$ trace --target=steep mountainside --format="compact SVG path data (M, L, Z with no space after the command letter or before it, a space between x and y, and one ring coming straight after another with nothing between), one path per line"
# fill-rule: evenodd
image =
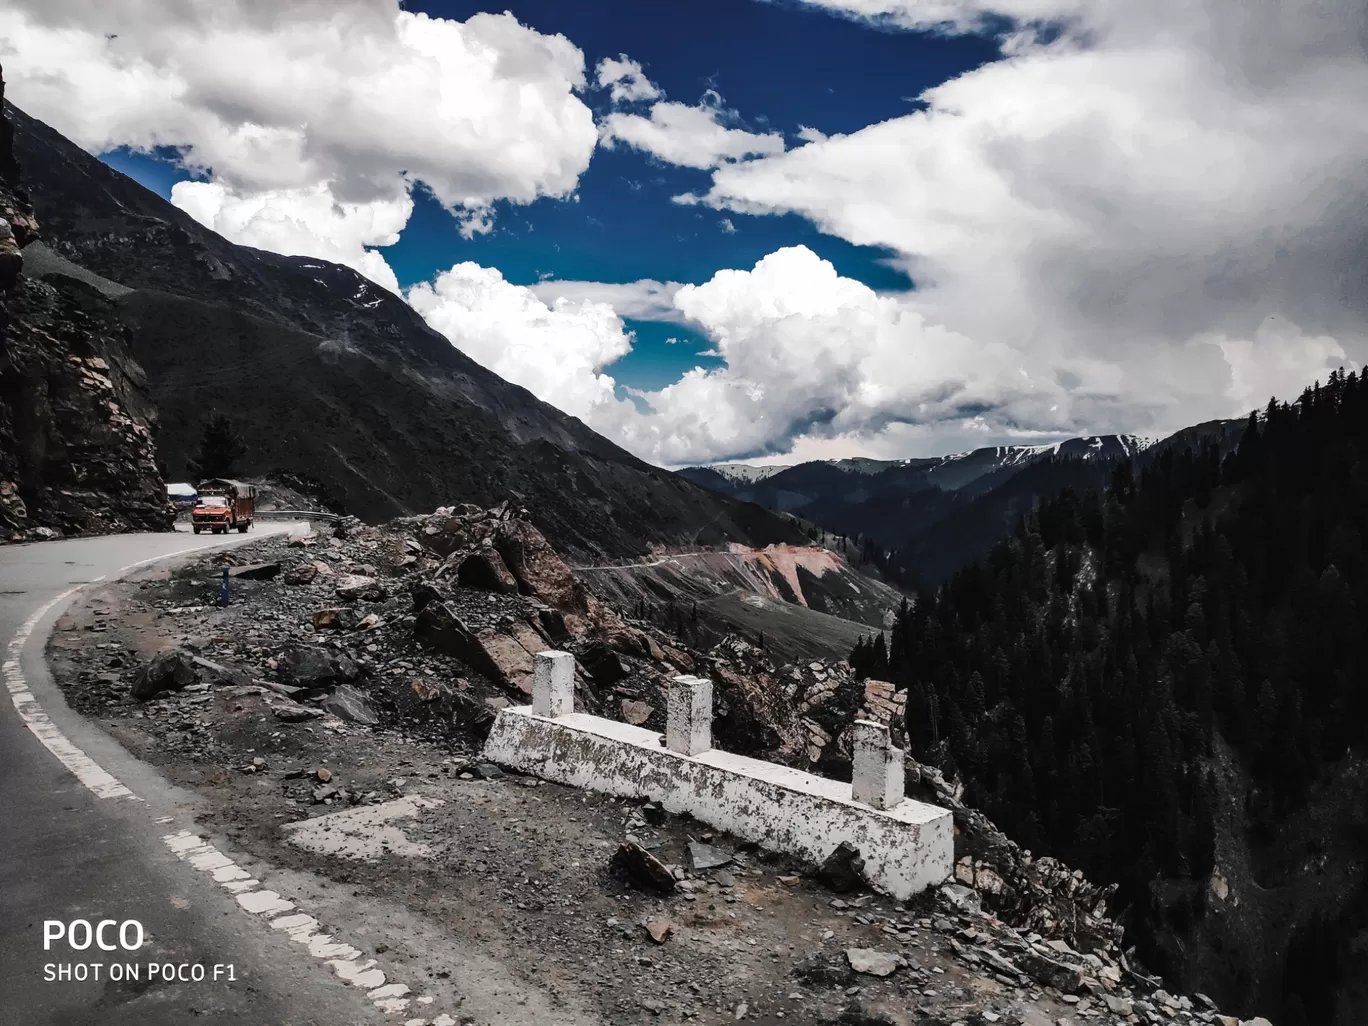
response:
M370 521L459 502L493 505L510 495L533 510L540 527L564 549L588 557L638 555L653 545L802 542L792 525L757 507L716 494L636 459L591 430L475 363L426 325L405 302L347 268L310 259L284 257L231 244L151 192L87 154L48 127L8 107L34 203L54 254L133 292L110 290L161 417L160 454L172 477L181 477L207 414L215 408L229 415L250 447L239 472L253 477L282 472L318 479L348 511ZM46 279L71 281L54 260Z
M66 534L170 527L164 487L158 471L153 436L156 422L142 370L129 354L130 337L109 299L87 284L68 277L46 283L30 273L41 248L39 224L21 184L21 170L12 148L12 125L0 116L0 539L21 540L57 532ZM33 180L31 172L24 175L24 185Z
M1147 964L1183 990L1199 990L1247 1015L1261 1012L1282 1026L1359 1026L1368 1014L1368 669L1363 628L1368 599L1368 561L1362 535L1368 512L1368 379L1338 372L1290 405L1274 403L1246 424L1237 446L1170 447L1135 474L1119 465L1109 489L1087 494L1066 491L1044 502L1012 536L899 617L888 644L861 645L850 661L863 673L907 687L908 734L914 753L962 774L967 798L1023 844L1076 864L1093 879L1116 881L1128 909L1127 930Z

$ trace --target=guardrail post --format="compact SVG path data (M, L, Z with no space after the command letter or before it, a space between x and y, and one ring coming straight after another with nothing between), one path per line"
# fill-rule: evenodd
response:
M853 759L852 800L879 810L894 808L904 800L905 792L903 751L892 746L889 728L877 722L858 720L853 724L851 738Z
M667 749L689 756L697 755L712 748L711 733L713 709L712 682L709 678L679 675L673 678L668 686L667 697L667 719L665 742Z
M534 673L532 710L537 715L552 718L573 713L574 687L574 656L569 652L549 650L537 653L534 658Z

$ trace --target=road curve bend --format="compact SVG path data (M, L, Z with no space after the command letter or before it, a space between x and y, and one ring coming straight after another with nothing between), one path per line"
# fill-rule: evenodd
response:
M8 692L0 706L0 1023L4 1026L173 1026L202 1022L280 1026L334 1026L381 1021L375 1006L280 934L242 915L232 896L171 852L161 838L169 830L192 828L193 797L171 785L66 706L46 667L43 650L51 626L80 586L116 577L138 565L201 549L239 544L292 526L258 522L251 535L224 539L181 532L98 537L0 547L0 646ZM45 942L45 921L138 921L146 940L135 952L72 948L65 940ZM114 962L140 966L139 979L109 980ZM204 980L175 980L182 966L206 966ZM150 977L153 963L174 968L170 982ZM109 927L101 939L114 946L115 928ZM98 980L90 978L92 963L103 966Z

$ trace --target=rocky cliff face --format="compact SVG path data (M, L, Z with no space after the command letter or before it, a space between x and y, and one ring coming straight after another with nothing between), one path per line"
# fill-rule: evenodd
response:
M65 534L168 529L164 485L158 471L153 435L156 420L143 372L128 353L126 332L108 299L89 285L65 275L41 282L24 273L25 248L39 239L39 226L20 180L20 170L13 153L13 128L7 117L0 120L0 539L21 540ZM3 80L0 76L0 101L3 105Z

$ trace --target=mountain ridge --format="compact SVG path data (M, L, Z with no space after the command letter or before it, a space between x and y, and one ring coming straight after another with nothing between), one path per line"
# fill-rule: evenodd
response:
M984 447L943 456L884 461L862 459L811 461L783 468L753 480L736 480L714 467L686 468L679 472L706 487L800 517L834 535L856 539L866 561L876 563L894 581L913 588L933 588L961 566L982 555L1040 500L1068 487L1087 489L1105 486L1113 465L1127 459L1143 462L1172 444L1242 429L1243 422L1215 421L1193 426L1163 440L1139 435L1090 435L1041 445Z
M65 281L62 260L130 291L110 300L124 323L131 352L147 373L149 393L160 415L159 456L173 477L182 473L209 410L217 408L231 416L250 449L238 472L244 475L302 474L326 483L346 510L372 522L463 501L490 506L510 496L533 510L541 528L569 551L593 557L642 554L658 544L802 543L801 533L784 519L645 463L583 425L478 364L426 324L406 302L347 267L312 258L288 257L233 244L9 103L16 155L25 164L32 201L46 225L45 242L60 261L47 261L46 275Z

